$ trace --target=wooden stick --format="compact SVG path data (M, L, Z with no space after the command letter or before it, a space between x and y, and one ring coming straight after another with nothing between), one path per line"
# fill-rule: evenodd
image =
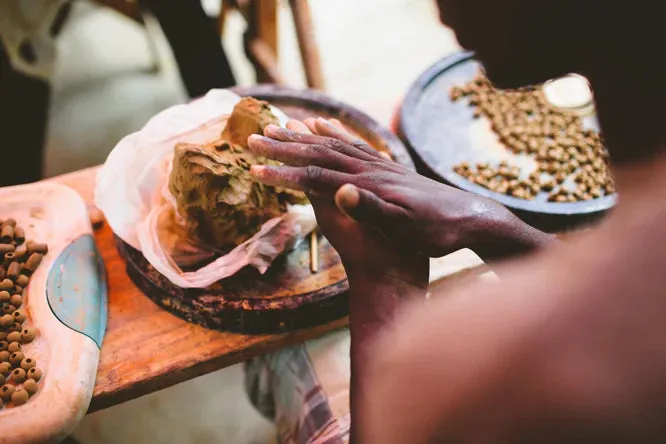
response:
M324 77L322 71L318 49L314 33L314 28L312 20L310 7L307 0L289 0L290 4L299 45L301 54L302 61L306 76L308 85L311 88L322 90L325 88Z
M245 49L247 54L254 66L257 74L257 83L275 83L280 77L277 73L278 45L277 18L277 0L254 0L247 3L246 19L248 23L248 28L246 34Z
M319 272L319 259L318 236L316 228L310 235L310 267L313 274Z
M246 35L245 47L246 53L248 57L254 66L257 73L257 81L280 84L284 84L285 82L279 71L277 60L274 53L269 46L263 41L256 38L248 40L249 35Z

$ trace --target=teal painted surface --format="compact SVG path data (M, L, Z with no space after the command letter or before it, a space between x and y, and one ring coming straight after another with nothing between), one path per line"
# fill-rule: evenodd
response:
M89 337L100 347L105 333L107 321L107 288L105 268L101 257L97 249L92 235L83 235L71 243L55 260L47 278L46 287L47 300L53 313L64 325Z

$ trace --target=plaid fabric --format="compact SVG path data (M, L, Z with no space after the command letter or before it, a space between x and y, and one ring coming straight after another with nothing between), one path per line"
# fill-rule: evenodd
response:
M286 349L249 361L245 364L246 376L246 389L252 403L262 414L275 422L278 444L346 444L349 440L350 420L348 406L345 414L336 417L331 406L329 396L325 391L313 364L306 343L298 346Z

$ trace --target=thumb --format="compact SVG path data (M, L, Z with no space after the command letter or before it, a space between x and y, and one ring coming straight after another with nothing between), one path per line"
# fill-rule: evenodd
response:
M338 209L354 220L359 223L372 225L376 228L381 228L389 222L391 222L403 214L404 210L397 206L386 202L373 193L350 184L346 184L339 188L335 195L335 201Z

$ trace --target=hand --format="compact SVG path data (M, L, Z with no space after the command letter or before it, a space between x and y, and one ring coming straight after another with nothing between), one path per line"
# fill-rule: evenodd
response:
M368 281L387 280L397 280L422 289L427 288L428 270L428 258L415 250L399 251L371 226L365 226L356 222L337 207L332 195L327 196L312 192L304 188L296 188L307 192L310 200L315 210L319 226L324 234L341 256L344 265L351 282L362 277L364 287ZM310 129L317 130L312 121L308 121L309 127L299 121L290 121L287 126L295 137L314 137ZM261 179L262 175L260 170L253 169L253 173ZM264 154L263 149L255 152ZM283 186L289 186L286 182Z
M343 212L340 208L349 208L345 204L344 188L336 203L334 198L335 190L331 193L312 192L312 187L295 187L288 181L264 180L268 183L300 189L307 192L316 214L319 225L325 235L341 256L350 284L350 320L351 342L350 352L351 380L350 411L353 423L365 423L358 404L365 396L365 377L368 347L376 335L393 322L399 308L406 300L425 299L428 283L429 259L415 249L399 249L372 226L358 223ZM298 139L316 138L309 129L317 131L317 124L310 119L306 125L297 121L288 122L289 135ZM264 149L262 140L252 136L250 140L251 148L258 154L266 155L268 151ZM267 167L253 168L253 173L262 181ZM340 129L340 136L350 140L351 136ZM351 430L352 442L356 433L355 425ZM283 156L268 156L283 160ZM357 189L352 187L352 194Z
M266 128L265 137L254 136L249 139L250 149L262 156L282 162L285 166L264 166L252 168L255 176L264 183L302 190L313 196L336 201L339 208L357 222L366 227L373 227L398 250L404 252L417 251L429 257L439 257L465 247L472 248L486 260L530 249L550 241L548 237L523 223L505 208L494 201L444 185L419 175L408 168L391 161L366 144L325 119L308 120L307 124L313 135L272 126ZM354 238L342 238L336 248L354 248L342 245L356 242Z

